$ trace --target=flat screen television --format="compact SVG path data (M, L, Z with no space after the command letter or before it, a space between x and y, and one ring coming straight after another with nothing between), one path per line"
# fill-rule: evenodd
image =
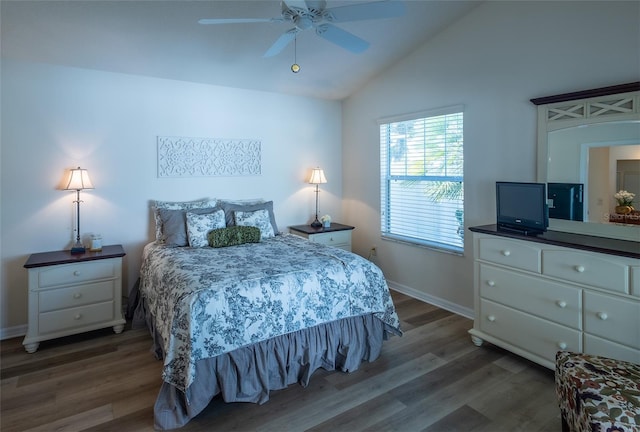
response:
M507 230L512 230L527 235L535 235L546 231L548 226L548 215L546 185L542 183L508 182L496 182L496 197L497 223L498 229Z

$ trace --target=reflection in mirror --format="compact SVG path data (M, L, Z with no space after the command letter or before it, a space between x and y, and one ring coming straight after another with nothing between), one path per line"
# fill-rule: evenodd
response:
M635 202L640 198L640 159L617 159L616 174L616 190L625 190L634 193L636 199ZM640 146L636 146L635 151L640 155Z
M533 99L531 101L538 106L538 181L548 184L550 213L549 229L554 230L640 241L640 82ZM635 211L627 215L616 214L617 200L613 197L620 189L635 193L634 201Z
M613 194L622 189L635 193L640 200L640 188L634 185L638 183L638 165L640 161L640 122L614 122L580 126L548 132L548 154L547 183L580 184L584 185L582 207L583 211L582 218L574 218L570 220L582 220L592 222L609 223L610 214L615 213L616 201ZM622 164L623 173L618 166L619 161L629 161ZM621 186L623 179L627 181L628 187ZM560 215L559 219L569 219ZM552 215L550 210L550 217L559 217ZM558 214L565 214L559 210Z

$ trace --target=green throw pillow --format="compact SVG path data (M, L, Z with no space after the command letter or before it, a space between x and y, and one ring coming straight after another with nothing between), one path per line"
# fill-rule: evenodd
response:
M261 233L259 228L251 226L231 226L226 228L214 229L208 233L208 241L210 246L215 248L239 245L246 243L255 243L260 242Z

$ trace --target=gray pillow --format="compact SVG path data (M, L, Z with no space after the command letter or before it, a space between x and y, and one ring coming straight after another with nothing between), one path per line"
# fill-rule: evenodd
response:
M160 217L160 209L177 210L188 210L198 208L212 208L217 206L217 199L200 199L202 200L190 201L153 201L152 207L155 223L155 231L156 241L163 242L162 220Z
M234 211L249 212L266 209L269 214L269 218L273 231L277 235L279 234L273 210L273 201L269 201L261 203L249 204L239 204L221 201L219 201L219 205L224 209L226 222L227 227L231 226L235 226Z
M196 208L185 210L187 209L165 209L161 208L157 209L161 223L162 231L162 236L160 240L162 243L168 246L175 246L179 247L188 246L186 213L189 212L199 214L205 214L212 213L221 209L218 207L212 208Z

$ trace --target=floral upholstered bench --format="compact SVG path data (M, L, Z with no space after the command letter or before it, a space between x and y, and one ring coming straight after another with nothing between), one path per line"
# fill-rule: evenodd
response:
M557 394L563 422L563 431L580 432L640 432L640 365L599 356L559 351L556 355L555 381Z

